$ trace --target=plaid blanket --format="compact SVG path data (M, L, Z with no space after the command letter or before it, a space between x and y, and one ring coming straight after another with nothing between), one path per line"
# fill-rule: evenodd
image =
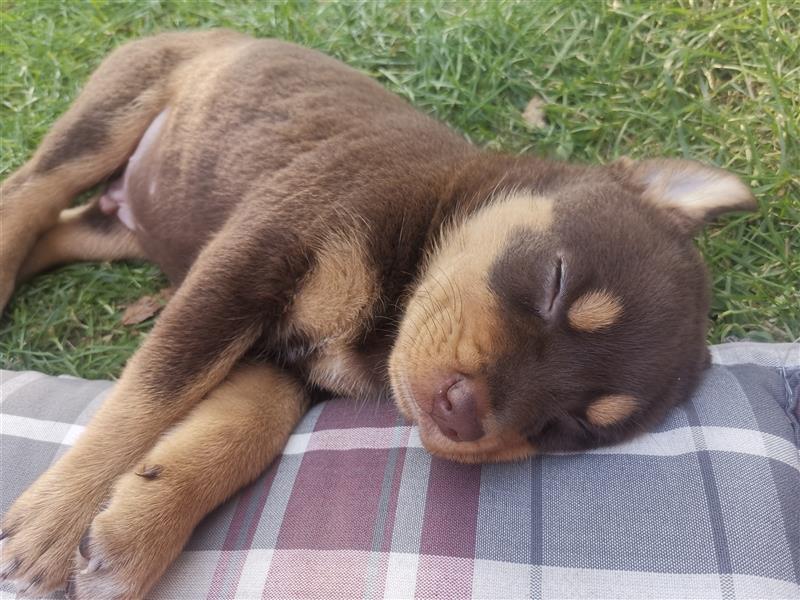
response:
M314 407L293 434L282 456L255 482L209 516L197 530L186 549L151 594L153 598L492 598L800 598L800 411L800 345L731 344L712 348L715 363L691 401L675 410L653 431L628 443L581 454L545 455L509 465L463 466L432 458L421 446L416 429L403 422L390 404L361 405L341 399ZM5 371L0 374L2 487L0 507L4 512L19 493L76 439L112 383ZM0 598L14 597L4 586Z

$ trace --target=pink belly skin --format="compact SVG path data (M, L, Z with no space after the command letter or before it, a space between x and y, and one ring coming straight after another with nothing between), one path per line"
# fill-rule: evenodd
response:
M109 184L99 201L100 207L104 214L115 215L128 228L135 231L137 227L130 204L130 181L137 173L148 153L153 150L165 123L170 109L166 108L156 117L148 127L126 165L123 173ZM155 185L155 179L147 187L148 192L151 196L156 192Z

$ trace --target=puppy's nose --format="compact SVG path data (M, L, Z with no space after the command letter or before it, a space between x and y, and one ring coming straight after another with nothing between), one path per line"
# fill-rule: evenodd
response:
M445 436L455 441L475 441L485 434L478 415L478 392L475 385L467 378L460 376L447 386L443 386L434 400L431 416Z

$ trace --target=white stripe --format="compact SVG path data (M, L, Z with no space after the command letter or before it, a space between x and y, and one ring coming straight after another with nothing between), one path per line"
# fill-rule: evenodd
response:
M315 450L338 451L348 450L356 448L361 449L384 449L406 447L404 440L409 437L410 429L409 425L392 428L371 427L325 430L314 432L309 442L308 451Z
M283 451L283 454L288 455L303 454L308 446L312 433L302 433L298 434L291 434Z
M719 574L682 574L573 568L542 566L542 597L547 598L556 598L573 600L606 599L614 598L619 600L648 598L669 599L722 599L722 594Z
M394 435L394 428L383 428L373 427L327 430L291 435L283 452L286 455L297 455L312 451L343 451L364 449L416 448L421 446L417 427L402 426L402 435ZM738 453L764 457L782 462L800 472L800 457L795 446L783 438L754 430L728 427L705 426L698 428L702 434L705 442L706 450ZM692 436L693 427L684 427L662 432L646 434L625 443L607 447L596 448L585 452L591 454L661 456L677 456L698 451ZM83 426L0 413L0 434L72 446L83 431ZM581 452L558 454L577 455Z
M67 433L61 442L62 444L70 447L74 445L79 437L84 431L85 427L80 425L71 425Z
M35 419L28 417L6 414L0 414L0 434L59 444L73 445L78 436L84 431L83 426L53 421Z
M800 367L800 343L772 343L734 342L711 346L712 361L716 364L727 365L750 363L772 367Z
M13 394L17 390L36 380L45 378L45 376L40 373L30 371L26 371L7 381L0 380L0 404Z
M663 456L678 455L696 451L692 433L692 427L682 427L662 432L648 433L634 438L624 443L592 449L587 453L596 454L623 454ZM580 452L575 452L567 454L580 454Z
M530 581L531 565L499 561L476 559L474 563L472 589L472 598L485 598L522 599L531 597Z
M543 598L584 599L636 599L647 598L670 599L723 599L720 574L684 574L554 567L542 566L542 594ZM800 587L790 582L749 575L734 574L725 576L733 579L736 597L761 599L765 600L795 598L800 594Z
M706 450L715 451L733 452L765 457L780 461L800 471L800 459L796 448L791 442L774 435L754 430L728 427L704 426L696 428L703 434ZM692 435L694 427L684 427L668 431L645 434L623 444L589 450L589 454L614 454L668 456L676 456L697 451Z
M411 432L407 443L407 447L412 448L422 448L424 447L422 443L418 427L414 426Z
M794 583L751 575L734 574L730 576L734 582L735 597L740 598L758 598L762 600L784 600L788 598L800 598L800 586Z
M265 587L274 551L273 549L249 549L241 572L235 598L260 598Z
M308 433L292 434L289 439L283 451L283 455L294 455L312 451L343 451L359 449L384 449L414 447L421 447L417 429L407 426L401 426L394 428L368 427L324 430ZM402 441L406 439L410 440L406 444Z
M582 599L685 598L722 599L719 573L695 574L542 566L542 598ZM184 551L166 573L151 595L154 600L181 597L196 597L207 590L221 551ZM248 553L243 574L260 572L257 579L264 578L264 583L259 585L256 578L245 584L248 593L244 593L241 582L236 598L260 597L266 581L270 565L275 555L283 555L284 561L293 555L314 562L316 557L339 558L355 562L366 559L366 552L347 550L290 550L250 549ZM384 598L414 598L420 554L391 552L388 556L387 574ZM735 574L727 576L733 581L736 597L775 600L800 597L800 586L791 582L752 575ZM478 574L486 578L473 592L474 597L482 597L478 589L495 590L508 588L505 577L512 576L516 579L522 570L529 570L531 565L475 559L474 579ZM495 593L485 597L506 597ZM512 589L519 589L517 581Z
M412 553L406 553L390 552L389 556L386 576L386 580L383 597L391 600L411 599L415 597L416 581L420 555Z
M245 551L232 551L224 552L216 550L213 551L183 551L164 574L147 596L148 600L168 600L205 598L207 593L211 590L212 581L222 554L226 554L231 563L236 563L239 555L244 554Z

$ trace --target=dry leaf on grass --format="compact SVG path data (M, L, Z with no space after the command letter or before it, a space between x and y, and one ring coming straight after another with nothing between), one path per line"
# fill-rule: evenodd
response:
M545 114L543 108L546 104L544 100L538 96L534 96L527 105L522 114L523 120L532 128L542 128L546 127L546 123Z
M142 297L127 307L122 317L121 321L123 325L135 325L141 323L157 314L163 308L173 292L172 288L165 288L155 295Z

